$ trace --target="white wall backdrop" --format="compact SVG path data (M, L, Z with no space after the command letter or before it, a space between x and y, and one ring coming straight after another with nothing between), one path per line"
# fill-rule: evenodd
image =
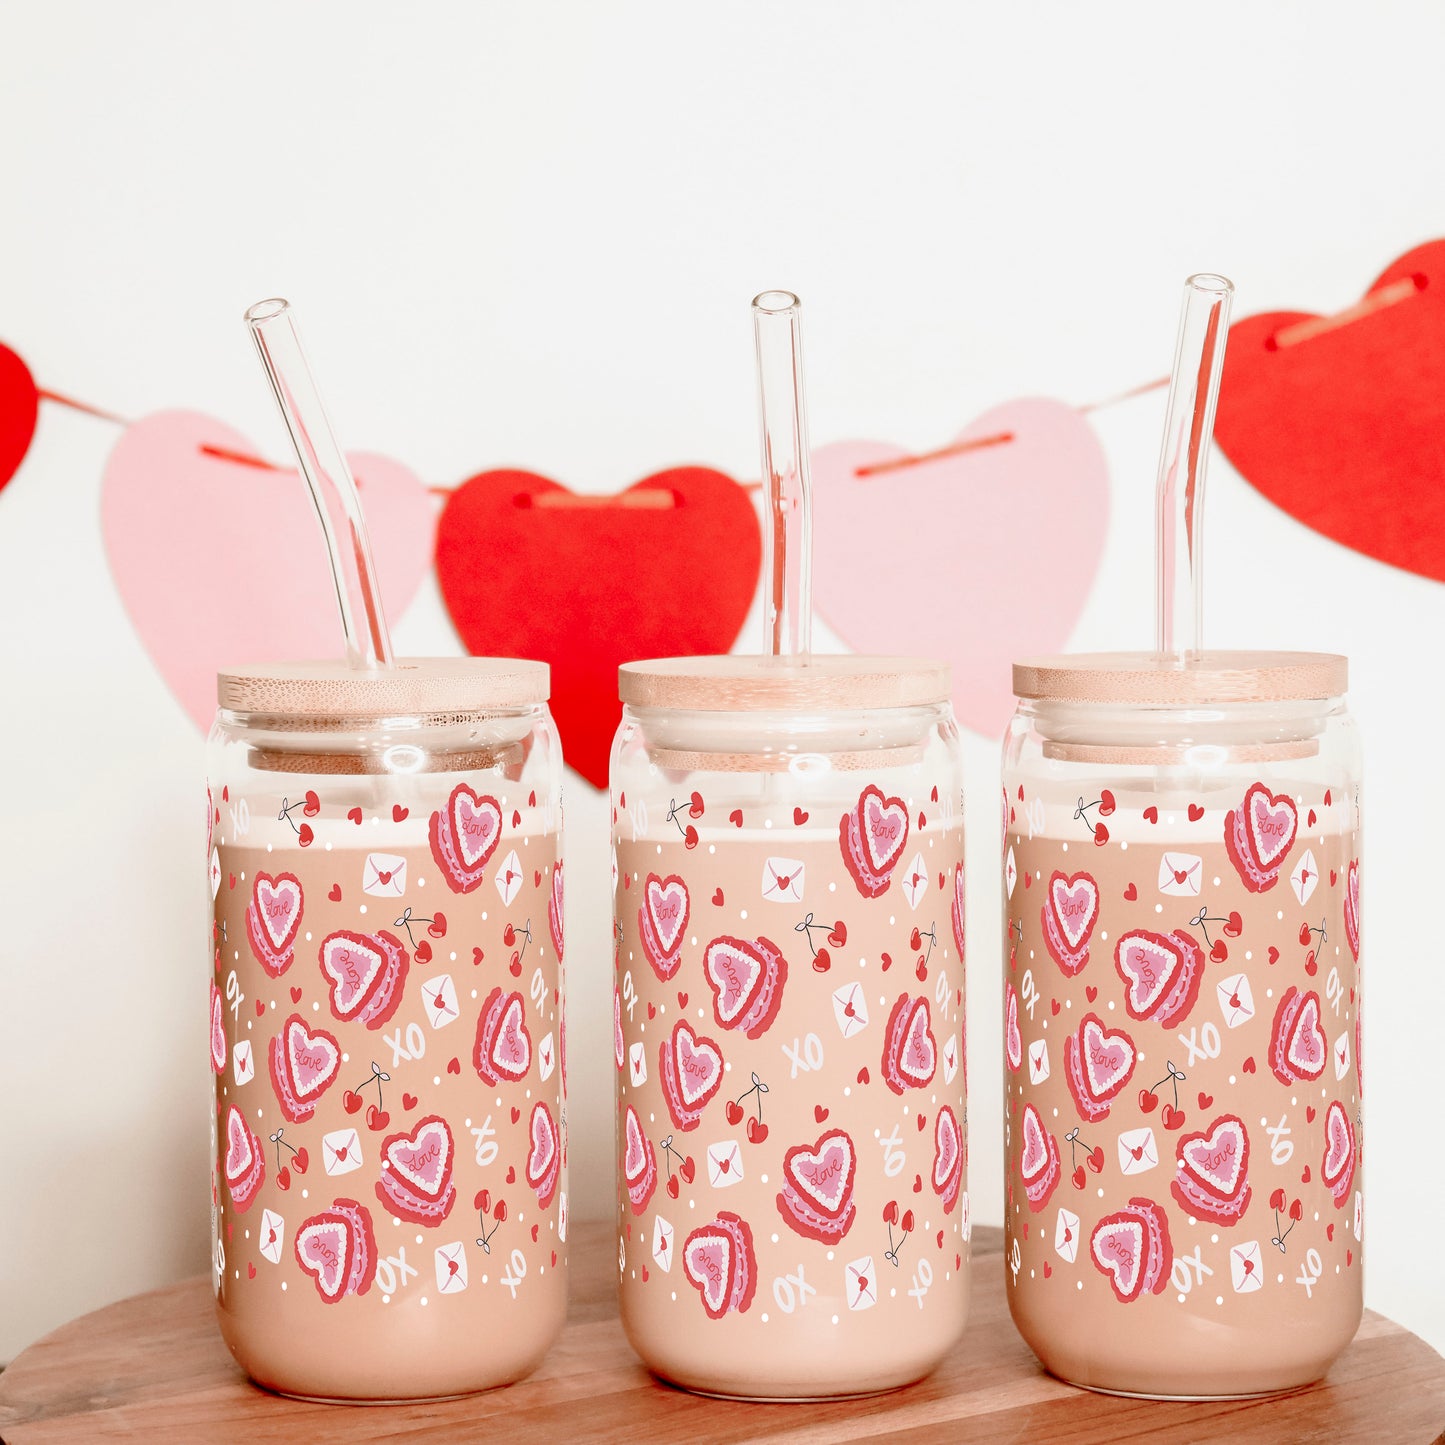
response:
M1445 154L1437 144L1445 10L1430 4L1006 5L1002 4L430 5L256 1L244 7L54 1L8 12L0 60L0 329L46 385L133 417L177 405L215 413L280 455L279 429L239 320L248 302L279 292L296 301L338 430L349 446L393 454L439 485L489 465L525 464L583 490L614 490L665 464L697 460L751 477L756 453L748 298L767 285L804 295L814 443L869 436L919 450L942 443L986 406L1029 393L1087 402L1167 370L1181 279L1193 269L1221 269L1238 283L1238 310L1344 308L1396 254L1445 230ZM0 502L0 1361L76 1312L203 1268L207 1214L204 897L197 835L203 742L150 665L112 589L97 523L101 472L115 428L47 405L30 456ZM1407 881L1431 867L1445 783L1431 761L1445 684L1432 654L1445 627L1445 587L1380 566L1311 534L1263 501L1215 454L1210 503L1212 640L1348 651L1368 755L1369 1302L1445 1346L1445 1280L1428 1225L1439 1220L1445 1165L1420 1107L1436 1096L1442 988L1439 925L1411 908ZM568 790L574 1208L597 1215L611 1206L606 801L574 776ZM978 1218L1001 1218L995 744L970 736L973 1189ZM1112 471L1113 517L1100 579L1070 644L1085 649L1149 642L1150 505L1162 393L1096 415ZM1298 599L1262 624L1225 583L1233 560L1264 554L1287 561ZM432 582L394 629L403 651L459 650Z

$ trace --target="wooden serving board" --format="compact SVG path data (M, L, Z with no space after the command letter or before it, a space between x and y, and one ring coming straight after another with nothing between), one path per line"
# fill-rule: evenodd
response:
M28 1349L0 1377L0 1440L16 1445L129 1438L155 1442L343 1442L502 1439L514 1445L572 1440L606 1441L831 1442L854 1440L1016 1442L1229 1441L1236 1445L1363 1441L1376 1445L1445 1441L1445 1361L1425 1343L1372 1311L1324 1383L1292 1394L1254 1402L1156 1403L1089 1394L1045 1375L1011 1324L1005 1302L1001 1231L976 1230L974 1290L967 1333L955 1354L928 1380L889 1395L825 1404L737 1404L703 1399L661 1384L644 1369L624 1339L616 1311L615 1238L609 1224L578 1225L571 1310L564 1333L538 1372L514 1386L452 1402L378 1407L324 1406L276 1397L251 1386L225 1349L215 1325L208 1281L202 1277L125 1300L72 1322Z

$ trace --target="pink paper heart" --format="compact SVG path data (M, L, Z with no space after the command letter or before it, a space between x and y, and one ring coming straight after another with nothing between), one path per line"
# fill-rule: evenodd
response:
M1011 433L1012 441L862 478L857 469L905 455L899 448L880 442L842 442L823 447L812 454L815 507L814 599L818 614L857 652L934 656L953 664L953 702L960 721L981 734L996 737L1014 710L1011 664L1020 657L1064 650L1100 565L1110 506L1105 454L1087 420L1070 406L1041 397L1011 401L982 414L960 435L960 441Z
M215 674L222 667L265 661L333 658L342 655L341 632L321 534L303 483L294 470L274 470L206 453L204 447L241 456L262 456L253 441L203 414L174 411L154 414L126 427L105 465L101 506L104 539L112 577L143 644L174 695L203 731L209 728L216 707ZM399 462L360 452L349 457L367 515L383 596L393 625L408 606L430 565L435 526L433 507L423 484Z

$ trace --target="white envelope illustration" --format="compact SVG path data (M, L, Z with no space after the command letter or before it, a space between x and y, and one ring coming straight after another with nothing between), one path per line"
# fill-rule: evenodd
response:
M655 1219L652 1247L652 1255L659 1268L664 1272L670 1272L673 1260L674 1238L674 1229L670 1223L658 1215Z
M901 879L903 890L911 908L916 910L928 887L928 871L921 852L917 852L909 863Z
M1347 1030L1335 1040L1333 1048L1333 1058L1337 1080L1342 1080L1348 1071L1350 1064L1350 1050L1349 1031Z
M834 991L832 998L836 1021L843 1037L849 1038L866 1027L869 1017L861 985L855 982L841 987Z
M464 1242L456 1241L436 1247L434 1253L436 1278L438 1291L445 1294L455 1294L466 1290L468 1281Z
M549 1032L542 1040L538 1048L538 1059L540 1076L543 1082L549 1079L556 1066L556 1058L553 1034Z
M567 1194L565 1188L560 1194L558 1228L558 1237L561 1242L566 1243L568 1215L568 1201Z
M254 1077L255 1071L252 1045L249 1039L237 1041L233 1050L233 1066L235 1081L238 1087L246 1084Z
M1118 1155L1121 1172L1126 1175L1144 1173L1158 1165L1158 1155L1152 1128L1146 1127L1122 1132L1118 1139Z
M744 1171L740 1147L737 1141L729 1140L708 1145L707 1155L709 1180L714 1188L723 1188L734 1185L742 1180Z
M848 1263L845 1268L845 1285L847 1302L849 1310L861 1310L871 1308L876 1304L878 1281L873 1259L870 1255Z
M1042 1040L1030 1045L1028 1051L1030 1078L1032 1083L1036 1085L1041 1083L1049 1077L1050 1072L1049 1055L1046 1041Z
M357 1129L353 1127L330 1132L322 1136L324 1171L329 1175L339 1175L351 1172L361 1167L363 1161Z
M1007 896L1011 900L1017 881L1017 868L1013 848L1010 846L1007 853L1004 872Z
M1078 1216L1062 1208L1058 1212L1055 1235L1055 1250L1066 1261L1072 1263L1076 1261L1079 1238L1080 1221Z
M958 1052L958 1038L951 1034L945 1041L942 1053L944 1068L945 1083L952 1083L958 1071L959 1065Z
M1232 1246L1230 1252L1231 1275L1234 1293L1255 1292L1263 1287L1263 1269L1258 1240Z
M644 1044L640 1041L632 1043L629 1053L630 1073L631 1081L634 1087L639 1086L645 1082L647 1077L646 1052Z
M269 1209L263 1209L259 1230L259 1250L263 1257L273 1263L280 1264L284 1246L285 1224L284 1218Z
M210 859L209 874L213 899L217 896L222 875L219 859L218 849L213 848Z
M363 890L366 894L384 897L400 897L405 893L407 861L405 857L383 853L370 853L365 860L363 875Z
M495 879L496 886L504 905L510 905L521 888L523 880L522 864L514 848L508 854L498 868Z
M1243 974L1236 974L1217 983L1217 995L1223 1019L1227 1027L1236 1028L1252 1019L1255 1013L1253 997L1248 977Z
M802 901L804 889L804 862L780 857L770 857L765 860L762 877L762 896L765 900L786 903L798 903Z
M460 1016L456 991L451 976L443 974L426 980L421 988L425 1012L432 1029L439 1029L455 1021Z
M1290 881L1297 898L1301 904L1306 903L1314 891L1318 881L1318 871L1313 851L1308 849L1296 865L1290 876Z
M1158 874L1158 889L1163 894L1171 896L1198 896L1201 889L1202 861L1199 856L1176 852L1165 852L1161 858Z

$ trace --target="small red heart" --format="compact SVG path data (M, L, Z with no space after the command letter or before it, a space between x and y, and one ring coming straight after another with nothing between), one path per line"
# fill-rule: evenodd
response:
M1353 1251L1348 1248L1346 1257L1347 1261L1347 1267L1352 1265L1353 1261Z
M419 1101L417 1096L408 1092L404 1092L402 1097L403 1107L406 1112L415 1109Z
M1052 1014L1056 1016L1059 1014L1061 1006L1059 1001L1054 997L1051 1001Z
M360 1095L347 1088L343 1094L343 1104L345 1111L349 1114L354 1113L360 1108L363 1101Z
M734 1127L741 1121L744 1112L740 1104L734 1100L729 1100L725 1107L725 1116L729 1125Z
M1317 815L1312 807L1307 814L1307 827L1315 827L1317 820Z
M539 1228L538 1224L533 1224L531 1231L531 1237L534 1244L538 1241Z
M448 1074L455 1075L460 1075L460 1063L458 1057L454 1057L448 1062L447 1069Z
M298 831L298 838L299 846L303 848L308 847L314 840L314 833L309 823L302 823Z
M1286 1197L1283 1187L1276 1187L1270 1197L1270 1202L1271 1208L1277 1211L1281 1210L1285 1207Z
M519 810L514 809L512 816L512 827L515 829L519 828L521 823L521 816Z
M516 1124L520 1117L520 1109L516 1106L512 1106L510 1110L511 1123ZM508 1182L512 1182L510 1179Z
M1190 822L1196 822L1203 818L1204 814L1204 810L1202 806L1191 803L1188 807L1188 817Z
M1312 1123L1316 1116L1316 1110L1314 1106L1310 1105L1306 1107L1307 1123Z
M1111 790L1106 788L1102 790L1098 811L1100 816L1107 817L1114 813L1116 806L1115 797Z
M505 1181L509 1185L514 1184L516 1180L516 1173L515 1166L509 1166Z
M622 882L624 890L630 890L631 876L623 873Z
M1024 885L1026 890L1031 887L1032 875L1026 871L1023 876Z
M886 972L891 967L892 961L890 954L884 951L881 955L881 963L882 971Z
M1157 806L1151 805L1143 811L1143 818L1151 824L1157 824L1158 820L1158 810Z
M695 819L703 816L705 808L704 800L699 792L693 791L690 796L689 815Z
M940 1229L936 1236L937 1247L941 1250L943 1247L944 1235L944 1231Z
M1096 986L1090 985L1086 985L1086 996L1089 1002L1093 1002L1096 1000L1098 991Z
M234 890L236 883L236 875L233 873L229 873L229 886L231 890Z
M473 966L479 966L483 961L485 956L483 950L479 947L474 946L472 950L472 960Z
M258 1017L262 1016L265 1011L265 1005L262 1000L258 998L255 1002L255 1011Z
M648 1017L650 1021L655 1018L656 1012L655 1004L648 1002Z
M360 825L363 821L363 813L361 807L353 807L348 811L347 816L350 821L356 825Z
M1337 874L1335 869L1331 867L1330 874L1330 884L1332 887L1336 884L1337 878Z
M1328 1242L1333 1242L1334 1230L1334 1223L1330 1222L1327 1226L1326 1234Z
M1045 1278L1047 1279L1051 1278L1052 1272L1052 1268L1049 1262L1045 1259L1044 1264L1044 1270Z
M1109 832L1106 826L1102 822L1095 824L1094 833L1094 841L1096 846L1104 846L1109 840Z
M316 817L320 811L320 798L314 790L307 790L304 795L303 808L303 815L307 817Z
M508 1216L508 1209L505 1199L499 1199L492 1211L493 1218L497 1223L505 1222ZM515 1183L515 1169L510 1167L506 1183Z
M1242 1071L1249 1074L1254 1074L1256 1071L1255 1059L1251 1056L1244 1061L1242 1067Z
M642 1282L645 1283L649 1280L650 1276L649 1272L645 1264L642 1269ZM553 1262L555 1266L555 1253L554 1255Z
M409 809L399 804L394 804L392 810L392 817L394 822L400 822L406 819L409 814Z
M861 1085L867 1085L870 1081L870 1073L866 1066L859 1070L857 1077L857 1082Z
M293 1003L298 1003L302 995L302 989L293 985L290 989L290 995Z
M719 887L714 890L712 897L712 903L716 906L723 906L724 902L724 894L722 888Z
M690 995L686 992L679 991L677 995L678 1003L680 1009L685 1009Z
M916 1122L918 1131L921 1132L926 1128L926 1116L922 1111L917 1115Z
M820 948L815 953L812 965L815 972L826 973L831 968L831 957L827 948Z
M814 1112L815 1121L820 1124L825 1121L828 1116L830 1111L826 1107L819 1105L815 1105Z
M340 902L342 899L342 890L339 884L333 884L330 889L328 895L329 899L334 902Z
M743 826L743 812L739 809L734 809L729 815L729 820L735 827L740 828Z
M922 1193L922 1182L921 1175L916 1174L912 1192L918 1193Z
M555 1268L557 1260L557 1255L555 1250L551 1250L551 1266ZM644 1267L644 1282L646 1281L647 1275L646 1269Z
M1278 960L1280 955L1277 947L1271 945L1268 949L1268 963L1273 966Z
M247 1269L248 1275L248 1279L254 1279L256 1276L256 1269L254 1263L248 1261Z
M801 808L795 806L793 813L793 820L796 826L800 826L807 822L809 817L809 813Z
M1301 1174L1301 1180L1302 1184L1309 1184L1311 1177L1311 1171L1310 1166L1306 1165Z
M1138 896L1136 885L1131 881L1124 891L1124 899L1131 902L1136 900Z
M423 964L430 962L433 956L433 952L429 941L424 937L416 946L414 955L416 962Z
M534 870L534 887L539 887L541 882L541 870Z
M750 1143L759 1144L766 1140L769 1132L768 1126L753 1117L749 1117L746 1128L746 1135Z
M1201 1110L1206 1110L1210 1108L1214 1101L1213 1096L1201 1090L1198 1095L1198 1105Z

